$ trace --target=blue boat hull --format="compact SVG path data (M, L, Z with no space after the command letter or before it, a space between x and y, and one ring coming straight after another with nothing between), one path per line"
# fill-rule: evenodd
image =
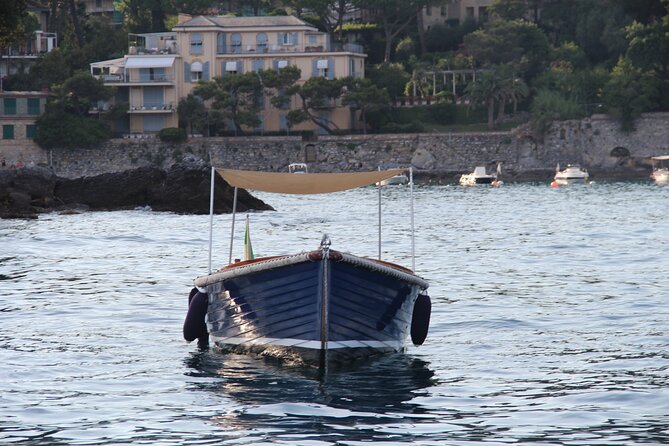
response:
M310 363L346 361L379 353L401 351L411 326L414 305L419 294L427 287L427 283L410 271L393 264L365 259L336 251L321 250L299 255L257 260L250 263L230 267L196 280L196 285L208 294L207 329L214 346L225 351L252 352Z

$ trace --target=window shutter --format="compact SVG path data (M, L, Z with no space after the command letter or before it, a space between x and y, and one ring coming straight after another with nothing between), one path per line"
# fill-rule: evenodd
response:
M296 31L292 36L292 44L297 46L298 44L298 34Z
M190 64L186 62L184 62L184 82L186 83L190 83L191 81L191 75L190 68Z
M210 62L205 62L203 65L203 67L202 80L206 81L210 80L209 63Z
M239 74L243 73L243 62L241 61L237 61L237 73Z
M334 64L334 60L335 59L331 58L329 59L328 60L328 79L332 80L333 78L334 80L334 71L335 67Z
M312 73L311 77L317 77L318 75L318 70L317 65L318 61L315 59L313 60L312 61Z

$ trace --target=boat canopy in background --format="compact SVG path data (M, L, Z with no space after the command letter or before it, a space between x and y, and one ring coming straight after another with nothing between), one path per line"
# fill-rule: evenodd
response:
M379 171L344 173L304 173L260 172L217 168L216 170L226 181L231 186L240 188L273 193L300 194L316 194L336 192L374 184L381 181L403 173L404 169L392 169Z

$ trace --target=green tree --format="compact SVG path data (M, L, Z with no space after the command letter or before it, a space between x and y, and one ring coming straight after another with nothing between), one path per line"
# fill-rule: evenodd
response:
M190 93L187 97L181 99L178 104L177 109L179 120L185 124L186 128L191 136L194 132L194 130L201 132L206 127L207 111L205 106L201 98ZM207 127L207 136L209 136Z
M384 33L385 48L384 51L384 62L390 62L393 43L398 36L415 20L417 12L430 2L430 0L353 0L354 5L369 12L372 16L376 17Z
M213 112L209 117L217 122L226 121L231 121L235 134L244 133L243 127L256 127L260 124L258 99L262 94L262 86L256 73L250 72L241 74L227 74L222 77L216 77L210 81L199 83L192 92L206 101L211 99L211 108Z
M634 131L634 122L642 112L650 111L657 107L658 99L658 81L652 72L647 72L634 67L628 59L621 57L612 71L610 79L604 87L603 94L603 100L606 108L609 113L620 120L622 131Z
M363 133L367 134L367 117L368 113L376 112L388 109L390 100L388 93L384 90L371 83L368 79L360 78L348 78L343 80L345 87L342 99L342 105L350 107L352 109L360 112L363 128Z
M287 90L288 94L296 94L300 100L299 108L290 111L287 115L288 122L292 126L302 122L309 121L320 127L330 134L339 128L322 112L334 108L335 101L340 98L343 92L343 82L339 79L330 80L323 77L312 77L303 84L293 86Z
M3 0L0 4L0 49L1 49L15 42L15 41L23 36L26 30L22 27L22 20L26 13L26 0Z
M112 97L114 92L112 88L105 87L100 80L93 78L88 72L80 72L69 78L61 85L56 85L52 90L54 97L48 101L45 113L36 120L37 132L35 140L43 148L82 147L97 144L111 137L111 131L108 122L103 122L90 116L89 112L91 105L100 100L107 100Z
M326 32L335 38L335 40L341 42L343 37L343 27L345 15L350 11L352 4L352 0L302 0L298 2L301 8L308 10L314 13L320 20Z
M543 68L550 49L548 40L544 33L533 23L523 20L504 21L494 20L483 30L476 31L464 37L464 46L467 53L473 57L478 66L487 67L505 64L511 64L517 72L521 73L529 78L536 76Z
M541 139L552 122L557 120L578 119L583 118L583 110L581 106L571 99L567 98L559 93L548 89L543 89L538 91L534 98L530 109L531 113L531 126L535 135Z
M405 71L403 64L393 63L381 63L383 64L369 66L367 69L366 75L374 85L387 91L391 98L402 96L407 82L409 82L411 75Z

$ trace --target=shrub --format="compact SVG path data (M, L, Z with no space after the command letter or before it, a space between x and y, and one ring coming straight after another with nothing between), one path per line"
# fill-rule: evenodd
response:
M171 127L169 128L164 128L160 131L158 135L160 140L164 142L170 142L177 143L186 141L187 137L186 129L178 128Z

